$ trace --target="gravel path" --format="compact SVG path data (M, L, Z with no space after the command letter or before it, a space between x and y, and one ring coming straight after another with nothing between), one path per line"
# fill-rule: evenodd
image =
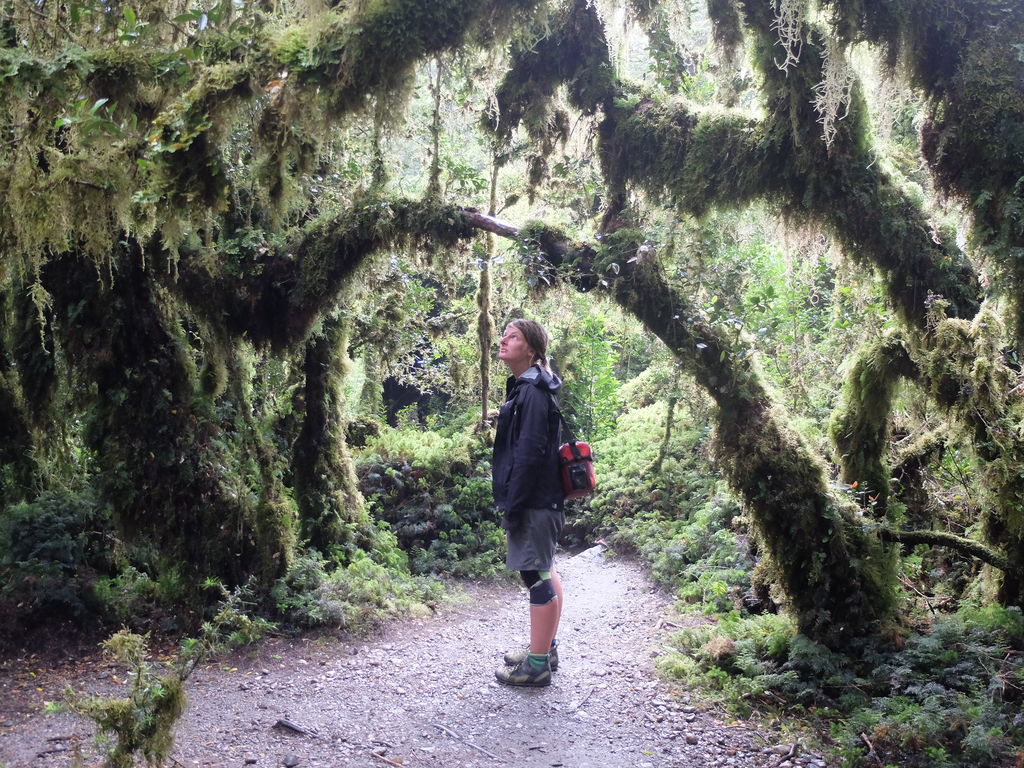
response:
M188 706L177 731L173 760L183 767L238 766L320 768L397 765L413 768L471 768L500 765L524 768L620 766L642 768L673 766L749 768L826 765L814 757L789 758L779 736L724 722L690 705L687 695L655 676L652 662L666 638L672 600L652 587L640 567L629 560L604 558L597 548L559 560L567 601L560 632L561 666L548 689L508 689L493 681L503 651L527 645L527 598L513 586L474 586L467 591L469 599L441 608L435 617L396 622L367 639L355 642L327 637L269 640L253 650L196 671L187 683ZM96 765L91 725L68 713L44 715L42 701L57 699L65 682L87 691L115 691L122 680L106 662L50 670L26 682L27 660L10 660L0 670L0 768L51 768L74 765L77 755L87 765Z

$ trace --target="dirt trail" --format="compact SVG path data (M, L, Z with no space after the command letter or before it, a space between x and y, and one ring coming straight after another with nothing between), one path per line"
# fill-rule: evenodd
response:
M558 561L567 595L560 636L561 666L548 689L520 689L498 686L492 676L504 651L526 645L526 596L514 587L473 587L468 600L440 609L436 617L398 622L358 643L330 638L267 641L256 653L243 654L196 671L187 685L189 704L178 729L172 757L179 766L297 766L301 768L402 765L411 768L443 768L509 765L521 768L623 766L641 768L675 766L751 768L825 765L814 757L787 758L779 736L725 723L689 704L687 695L655 677L652 661L666 641L671 599L653 588L640 567L626 559L607 559L596 549ZM56 670L33 683L32 697L24 698L24 665L7 662L0 671L0 768L47 768L72 765L79 754L87 765L96 765L91 725L69 714L43 715L42 701L55 700L66 681L88 691L115 690L120 680L103 665L85 667L91 676L74 679Z

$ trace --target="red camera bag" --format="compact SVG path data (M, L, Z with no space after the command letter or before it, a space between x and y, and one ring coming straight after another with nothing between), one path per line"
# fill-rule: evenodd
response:
M596 489L596 479L592 455L589 443L578 441L573 441L560 445L559 456L562 484L566 500L582 497L591 493Z

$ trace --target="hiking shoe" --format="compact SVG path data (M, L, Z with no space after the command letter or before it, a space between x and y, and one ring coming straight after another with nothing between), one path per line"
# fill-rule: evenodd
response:
M547 663L540 667L534 667L528 658L524 658L519 664L511 669L500 669L495 674L498 682L505 685L531 687L543 687L551 684L551 665Z
M504 662L507 666L516 666L523 662L529 654L529 649L525 649L521 651L505 653ZM549 664L552 672L556 671L559 665L557 640L552 646L549 652Z

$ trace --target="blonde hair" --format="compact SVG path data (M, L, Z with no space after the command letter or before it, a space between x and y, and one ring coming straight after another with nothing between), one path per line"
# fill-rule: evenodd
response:
M534 358L533 362L538 364L547 370L549 366L547 356L548 347L550 342L550 337L545 328L538 322L522 318L510 321L509 325L513 326L521 332L525 341L534 352Z

